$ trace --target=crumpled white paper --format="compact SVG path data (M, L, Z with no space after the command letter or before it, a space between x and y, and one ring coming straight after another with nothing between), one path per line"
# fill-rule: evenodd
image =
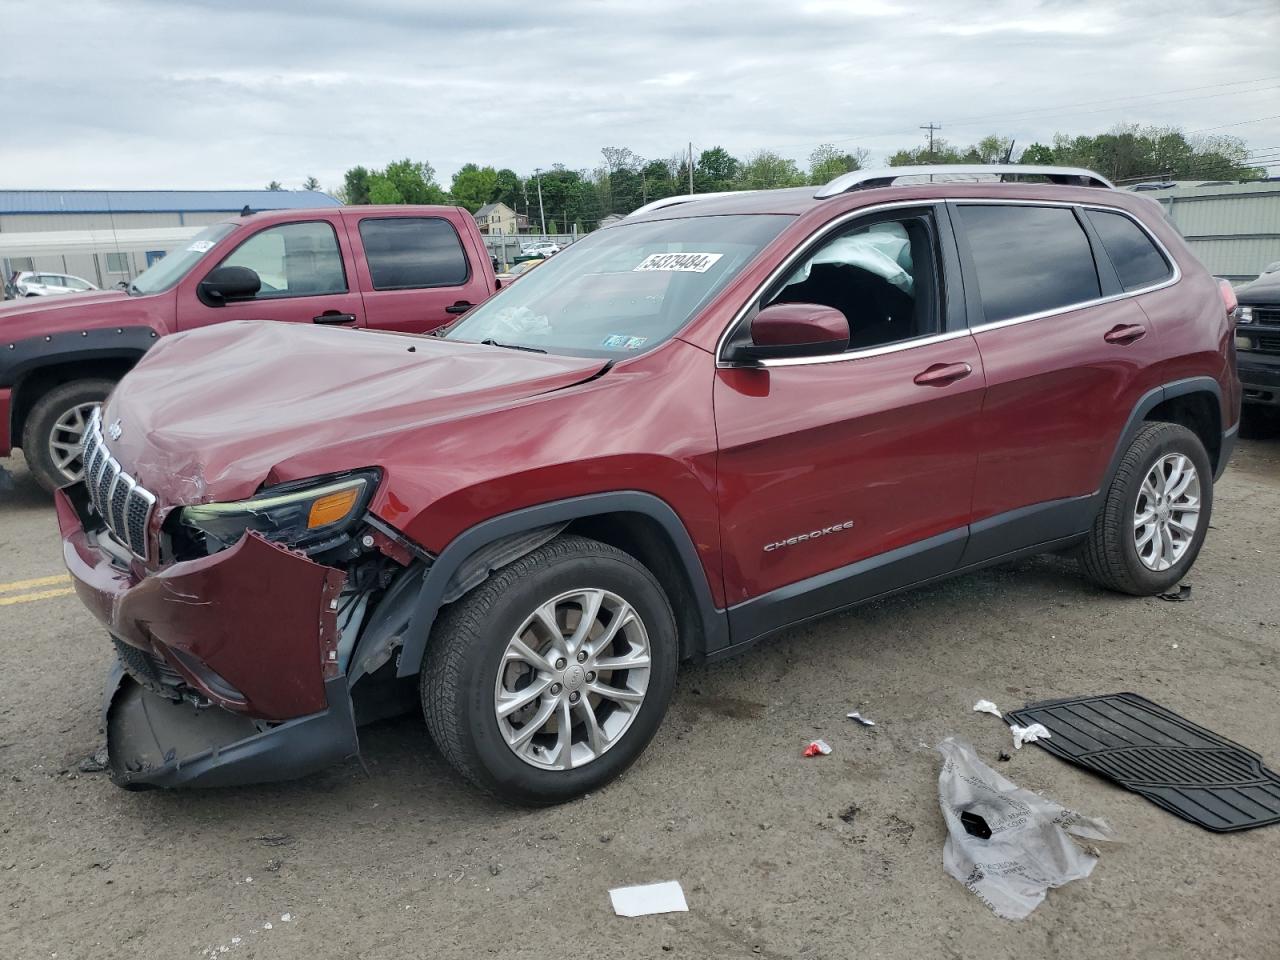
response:
M1041 739L1051 739L1051 734L1043 724L1035 723L1023 728L1016 724L1010 724L1010 730L1013 736L1015 749L1019 749L1023 743L1029 743Z
M984 712L992 714L997 717L1002 718L1002 713L992 701L981 699L976 702L972 708L974 712Z
M1045 899L1047 889L1089 876L1098 859L1072 841L1071 836L1100 841L1114 840L1112 829L1101 819L1085 817L1039 795L1020 788L978 759L971 745L947 737L936 747L945 759L939 777L939 800L948 831L943 853L943 867L1003 919L1024 919ZM964 812L982 817L992 834L985 840L970 834L961 821Z

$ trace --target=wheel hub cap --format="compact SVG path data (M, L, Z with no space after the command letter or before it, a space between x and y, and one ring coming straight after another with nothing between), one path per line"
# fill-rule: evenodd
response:
M649 682L650 645L646 629L637 612L621 596L605 590L589 588L565 592L540 605L510 638L497 672L493 705L499 729L508 747L524 762L543 769L567 770L593 762L622 738L641 708Z
M69 482L80 479L83 471L82 451L84 432L92 415L101 405L97 402L76 405L63 413L53 425L48 440L49 451L54 467Z
M1194 539L1199 525L1201 487L1198 472L1188 456L1174 453L1163 456L1152 465L1141 485L1134 508L1133 526L1135 547L1140 561L1149 569L1159 572L1169 569L1181 559Z

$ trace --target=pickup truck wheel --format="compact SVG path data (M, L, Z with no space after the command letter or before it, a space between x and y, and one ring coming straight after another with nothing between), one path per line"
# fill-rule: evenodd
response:
M1206 535L1212 512L1213 474L1206 451L1197 435L1179 423L1147 423L1137 434L1123 458L1080 555L1081 566L1091 579L1109 589L1144 597L1167 591L1182 579L1194 563Z
M578 536L561 536L504 568L444 611L435 628L421 671L420 686L424 713L432 736L445 757L468 781L506 801L529 805L547 805L566 801L603 786L636 760L656 732L672 696L678 660L676 625L669 603L655 577L633 557L613 547Z
M80 479L83 467L80 446L90 417L101 405L114 386L114 382L106 379L85 379L63 384L51 390L38 400L26 418L22 447L29 467L40 485L50 491Z

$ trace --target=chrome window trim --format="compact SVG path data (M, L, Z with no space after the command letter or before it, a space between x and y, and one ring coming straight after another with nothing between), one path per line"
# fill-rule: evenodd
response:
M1062 201L990 198L944 197L875 204L849 211L811 233L795 249L751 294L718 338L715 352L717 369L758 368L807 365L848 361L911 349L996 329L1039 320L1150 293L1178 283L1182 278L1181 267L1162 242L1131 211L1097 202L1086 203ZM886 210L935 206L942 203L954 203L958 205L1042 206L1119 213L1133 221L1156 247L1172 270L1171 276L1160 282L1135 290L1066 305L1037 313L1019 316L965 328L865 349L811 357L765 359L750 363L731 363L722 358L729 337L763 293L793 265L802 252L851 220Z

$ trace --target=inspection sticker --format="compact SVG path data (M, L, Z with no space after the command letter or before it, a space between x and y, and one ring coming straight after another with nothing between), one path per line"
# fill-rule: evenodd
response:
M622 335L610 335L603 340L602 346L608 349L619 349L632 350L637 349L647 341L648 337L641 337Z
M198 240L193 242L188 246L187 250L191 252L203 253L208 251L215 245L215 241L203 240Z
M710 269L723 255L719 253L682 252L678 253L657 253L648 255L632 272L657 271L691 272L703 273Z

